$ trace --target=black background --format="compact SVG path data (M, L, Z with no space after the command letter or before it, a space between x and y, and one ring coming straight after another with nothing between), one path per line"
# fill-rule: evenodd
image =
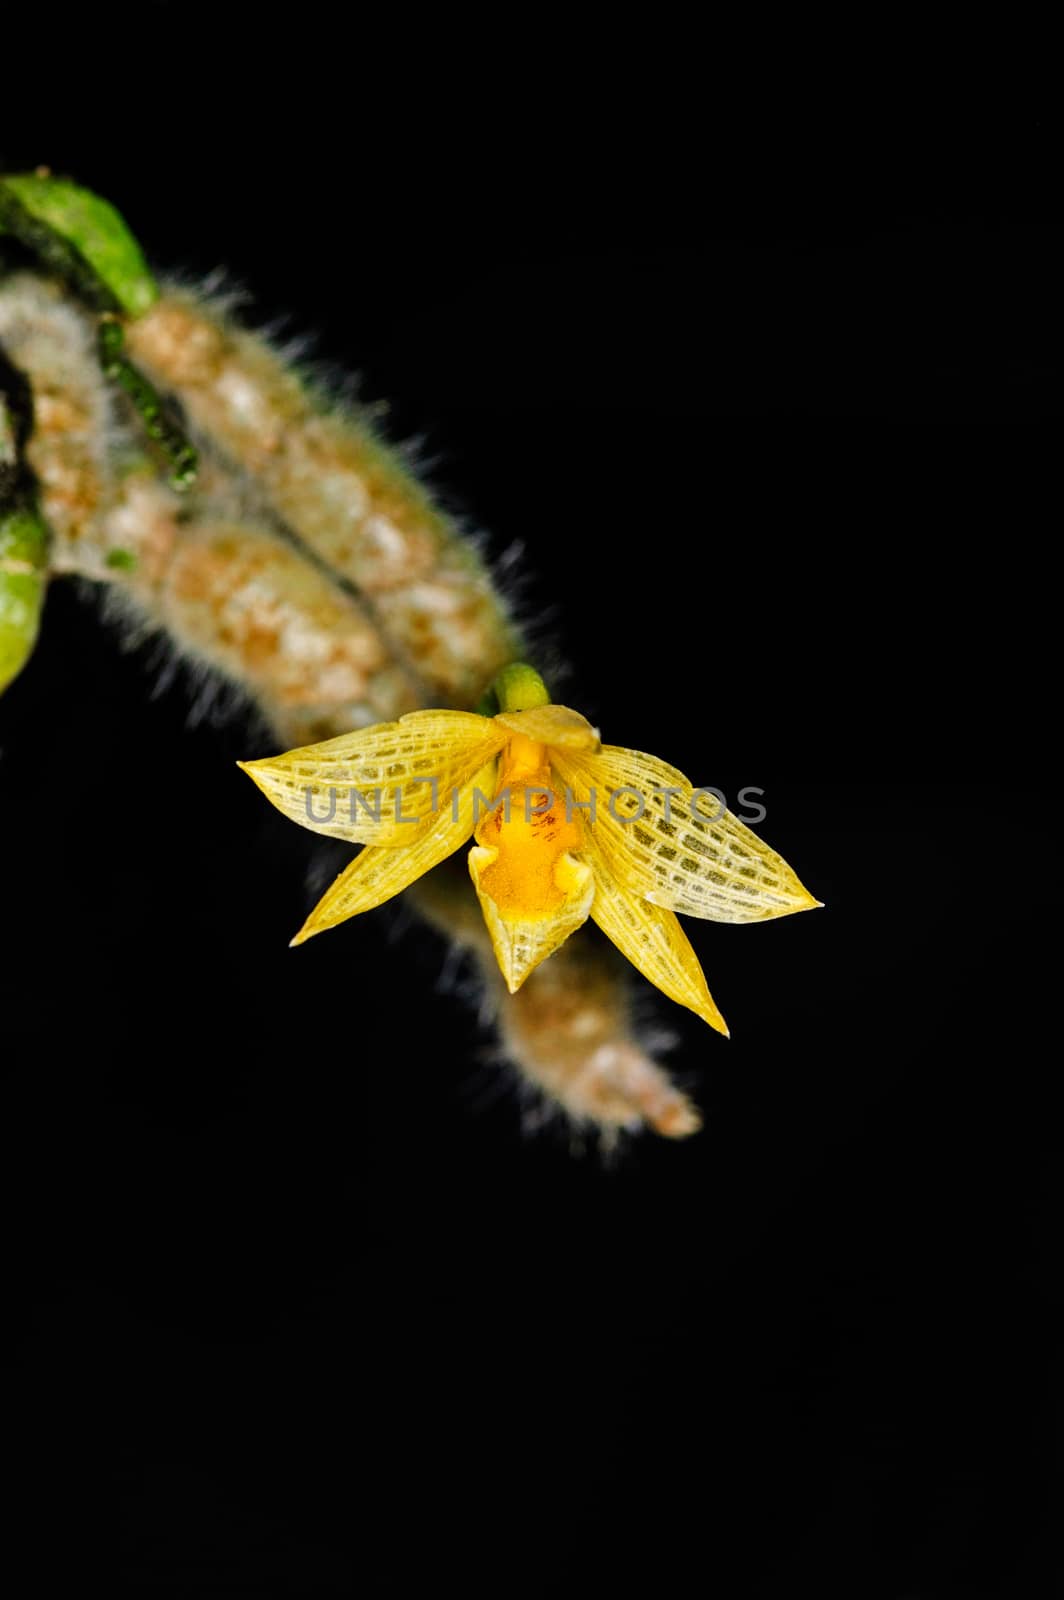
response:
M502 550L522 542L522 608L569 664L559 692L619 743L655 751L707 784L765 789L764 833L826 904L824 912L747 930L686 924L733 1032L728 1044L662 1002L647 1011L680 1035L673 1066L705 1111L706 1131L682 1146L646 1137L607 1164L556 1129L529 1139L516 1094L462 996L441 985L444 945L388 911L291 953L318 845L271 813L232 763L263 745L246 720L188 728L189 684L122 648L89 602L56 585L35 659L0 705L4 1136L11 1521L38 1573L99 1571L136 1592L310 1594L442 1584L507 1595L527 1578L596 1593L626 1579L663 1594L1037 1597L1054 1593L1050 1519L1060 1371L1052 917L1059 896L1051 770L1058 733L1050 696L1058 607L1060 235L1050 129L1036 94L915 106L901 91L868 108L860 81L836 110L809 87L784 103L756 70L734 85L726 51L702 75L663 23L621 75L604 53L578 68L567 38L477 36L411 64L416 18L385 46L351 13L284 14L250 58L242 7L203 16L162 6L73 29L96 88L4 133L9 168L50 162L118 203L157 265L199 275L224 262L265 321L282 313L371 401L388 398L393 437L424 436L436 487Z

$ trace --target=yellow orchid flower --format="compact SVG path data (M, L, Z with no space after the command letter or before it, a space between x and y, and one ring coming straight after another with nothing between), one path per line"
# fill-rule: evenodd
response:
M598 733L579 712L551 702L542 681L530 667L515 663L496 678L497 715L427 709L273 758L239 764L286 817L311 830L366 846L321 899L292 944L384 903L473 838L469 867L503 976L512 994L589 916L650 982L722 1033L728 1032L675 912L736 924L773 918L819 906L786 863L731 814L710 790L696 790L681 772L650 755L601 743Z

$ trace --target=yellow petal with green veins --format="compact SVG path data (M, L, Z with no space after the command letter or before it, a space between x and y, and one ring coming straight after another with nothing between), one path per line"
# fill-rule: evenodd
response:
M672 1000L693 1011L717 1031L728 1037L729 1030L709 991L700 963L675 914L622 888L596 848L589 842L587 852L595 879L596 889L590 916L613 943L643 976Z
M554 767L579 801L595 797L594 841L613 874L623 886L655 904L677 912L722 922L745 923L771 919L818 906L787 863L727 810L713 793L696 791L684 774L652 755L606 745L595 756L562 750L551 754Z
M460 711L425 710L264 760L238 763L276 807L291 820L312 831L358 843L398 846L411 846L437 811L449 816L454 792L464 789L506 742L507 734L490 719Z
M343 872L319 902L292 944L298 945L317 934L352 917L375 908L395 896L460 848L474 829L474 791L491 792L495 765L489 762L461 794L453 811L449 804L433 824L419 831L408 848L367 846Z

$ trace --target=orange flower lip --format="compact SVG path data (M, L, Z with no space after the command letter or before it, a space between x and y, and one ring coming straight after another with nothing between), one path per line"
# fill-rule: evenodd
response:
M501 752L496 802L477 825L468 864L502 971L511 992L574 931L587 920L595 891L591 870L571 854L585 846L581 822L562 808L546 744L514 731Z
M585 841L578 817L565 815L557 791L557 782L550 768L546 746L515 733L502 753L496 803L479 823L475 832L476 844L494 852L494 858L480 870L477 891L490 897L503 917L544 918L557 911L573 889L572 873L564 859L569 852L581 850Z

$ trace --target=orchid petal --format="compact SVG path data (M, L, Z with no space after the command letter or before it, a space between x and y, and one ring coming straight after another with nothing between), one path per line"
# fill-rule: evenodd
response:
M700 963L675 914L641 898L622 887L613 874L600 851L589 841L587 848L597 886L590 916L606 935L643 976L670 999L691 1010L726 1037L730 1032L708 989Z
M409 713L395 722L381 724L265 759L240 764L272 803L291 820L315 832L353 842L409 847L437 812L448 814L454 792L462 790L506 742L507 735L492 719L460 711L430 710Z
M330 927L385 903L456 851L469 837L475 824L474 807L476 790L490 791L494 764L489 762L436 821L422 829L407 848L368 846L352 861L319 902L291 944L297 945Z
M651 755L606 745L596 755L552 751L552 764L578 800L586 803L594 794L595 814L590 826L599 850L616 879L629 890L666 909L721 922L744 923L779 917L818 906L787 863L730 813L710 791L696 791L681 772Z

